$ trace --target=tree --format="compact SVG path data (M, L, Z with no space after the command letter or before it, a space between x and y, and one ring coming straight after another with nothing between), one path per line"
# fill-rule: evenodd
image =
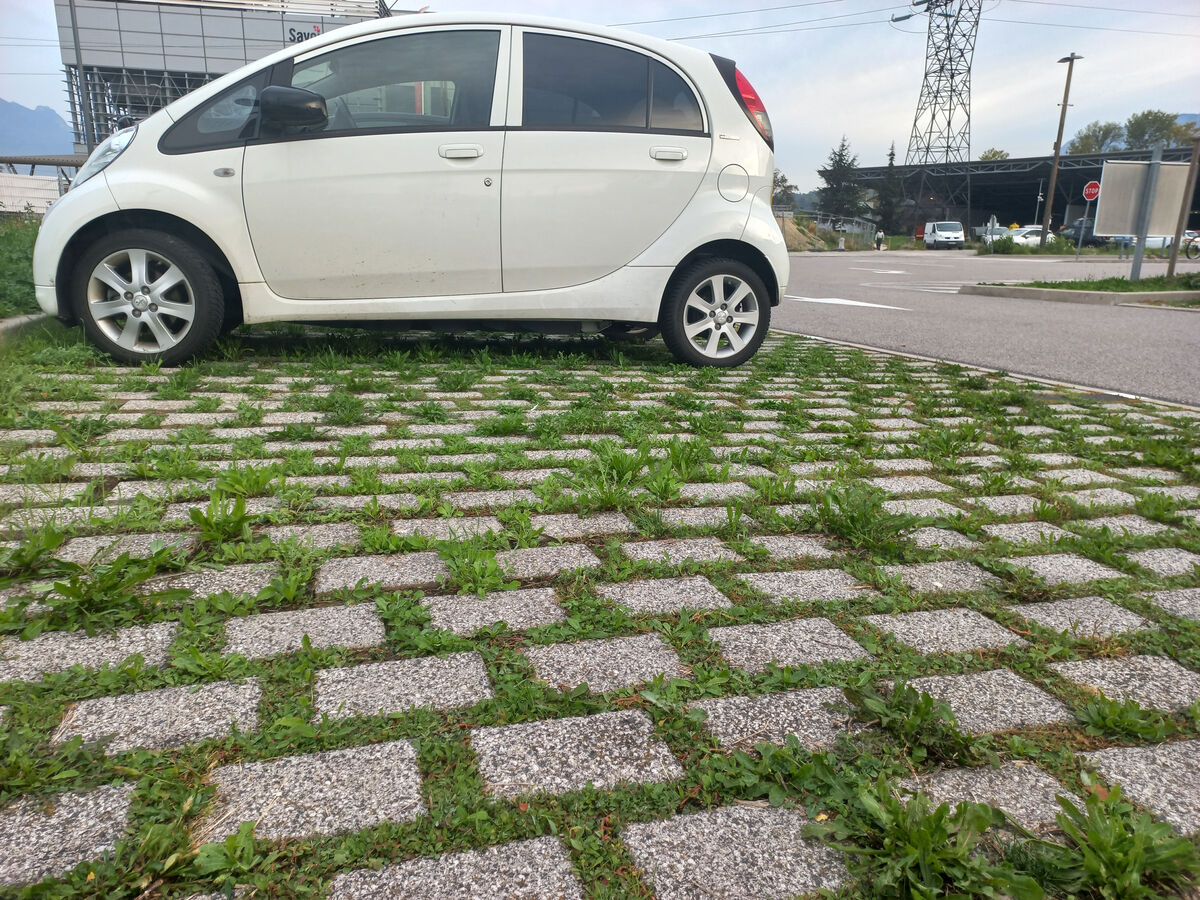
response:
M879 219L879 227L886 233L896 233L900 231L899 214L899 206L902 200L902 188L900 179L895 166L895 145L893 141L889 150L887 167L883 182L877 193L877 212Z
M786 175L776 168L773 175L772 198L772 206L781 206L790 207L794 206L794 199L793 195L797 189L795 185L791 184Z
M865 201L866 190L857 182L858 159L850 150L847 139L843 136L838 147L832 150L825 167L817 171L825 185L818 189L818 208L827 215L850 217L860 216L869 209Z
M997 148L990 148L980 153L979 158L980 161L999 161L1008 159L1010 155L1008 151Z
M1162 144L1170 146L1175 131L1177 115L1159 110L1147 110L1130 116L1125 123L1126 145L1129 149L1147 149Z
M1200 127L1197 123L1187 122L1178 122L1172 129L1172 133L1168 146L1186 146L1191 144L1200 134Z
M1103 153L1120 148L1126 136L1125 127L1117 122L1103 122L1098 120L1092 122L1080 129L1065 147L1066 154L1086 154Z

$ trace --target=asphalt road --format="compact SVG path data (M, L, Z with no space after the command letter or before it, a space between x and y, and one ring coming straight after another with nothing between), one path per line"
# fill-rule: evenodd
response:
M1129 262L1047 257L975 256L973 251L890 251L792 254L790 283L780 307L773 311L773 328L975 365L1117 392L1200 406L1200 311L1150 309L983 297L956 293L961 283L1097 278L1129 273ZM1165 273L1165 262L1147 259L1143 267L1143 276ZM1180 262L1178 272L1200 271L1200 262Z

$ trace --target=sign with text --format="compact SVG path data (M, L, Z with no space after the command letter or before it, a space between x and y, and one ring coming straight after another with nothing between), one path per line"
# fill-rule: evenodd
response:
M1117 236L1134 235L1137 231L1137 216L1142 204L1149 162L1105 161L1102 174L1100 200L1097 206L1094 233L1098 236ZM1173 235L1185 191L1188 169L1188 163L1161 163L1146 233L1153 236Z
M1086 201L1090 202L1094 201L1099 197L1100 191L1100 183L1096 181L1090 181L1085 186L1083 190L1083 196Z

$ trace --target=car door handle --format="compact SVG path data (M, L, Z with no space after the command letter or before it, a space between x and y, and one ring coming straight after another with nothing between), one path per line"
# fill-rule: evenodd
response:
M679 147L659 146L650 148L650 156L657 160L681 161L687 159L688 154L686 149Z
M447 159L461 159L478 158L482 156L484 152L482 145L474 144L447 144L439 146L438 151L440 156Z

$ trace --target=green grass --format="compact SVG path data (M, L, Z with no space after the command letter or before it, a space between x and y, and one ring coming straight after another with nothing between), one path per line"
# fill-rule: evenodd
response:
M1121 276L1098 279L1089 278L1063 281L1033 281L1011 286L1071 290L1127 293L1132 292L1153 292L1196 291L1200 290L1200 273L1184 273L1169 278L1163 274L1133 281Z
M40 223L38 219L19 216L0 216L0 318L39 312L33 291L32 274L32 251Z

